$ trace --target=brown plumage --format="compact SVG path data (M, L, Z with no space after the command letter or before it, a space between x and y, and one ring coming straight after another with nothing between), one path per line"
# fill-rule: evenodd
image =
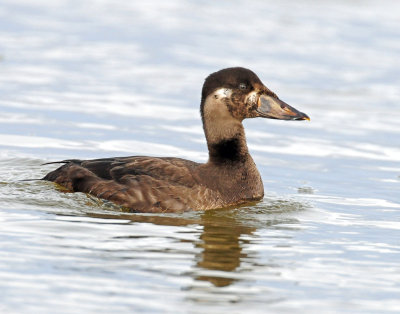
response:
M84 160L66 160L62 166L46 175L43 179L55 182L74 192L83 192L108 200L137 212L174 212L188 210L204 210L231 206L262 199L264 192L262 180L254 162L248 151L242 121L246 118L260 117L289 120L309 120L308 116L287 105L268 89L252 71L242 68L229 68L211 74L205 81L202 91L201 106L201 115L209 152L209 160L203 164L173 157L145 157L141 156Z

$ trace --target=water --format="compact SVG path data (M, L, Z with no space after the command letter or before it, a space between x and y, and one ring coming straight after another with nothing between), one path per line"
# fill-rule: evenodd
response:
M176 1L127 2L123 1L46 1L2 0L0 11L0 313L108 313L112 312L221 313L267 312L336 313L398 313L400 309L400 78L400 37L399 3L392 1L371 2L325 1L319 4L309 1L192 2ZM239 65L250 68L285 101L309 115L312 122L287 122L257 119L245 122L249 147L264 180L266 196L263 202L235 209L179 214L126 214L117 207L87 196L58 190L51 183L17 180L41 177L55 167L43 162L67 158L95 158L138 154L181 157L204 162L207 156L198 110L201 86L207 74L225 67Z

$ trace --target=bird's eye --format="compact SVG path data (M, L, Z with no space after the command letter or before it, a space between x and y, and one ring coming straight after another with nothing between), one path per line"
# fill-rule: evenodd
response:
M239 85L239 89L243 90L246 89L247 89L247 85L244 83L240 83Z

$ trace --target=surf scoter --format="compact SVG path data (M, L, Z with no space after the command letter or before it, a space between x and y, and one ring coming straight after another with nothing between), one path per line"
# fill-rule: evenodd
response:
M279 99L277 95L267 88L253 72L244 68L237 67L220 70L208 76L203 84L200 110L210 158L206 163L198 163L180 158L168 157L147 157L141 156L109 158L89 160L64 160L62 166L46 175L43 179L57 183L71 191L88 193L102 199L109 200L134 212L176 212L188 210L206 210L241 204L262 199L264 194L263 181L248 150L242 121L246 118L254 118L259 117L286 120L310 120L307 115L295 109Z

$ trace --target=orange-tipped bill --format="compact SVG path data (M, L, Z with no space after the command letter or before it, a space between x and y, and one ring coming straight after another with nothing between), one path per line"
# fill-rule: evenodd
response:
M259 98L257 111L260 116L261 117L284 120L311 120L306 114L301 112L294 108L277 98L272 97L267 95L261 95Z

